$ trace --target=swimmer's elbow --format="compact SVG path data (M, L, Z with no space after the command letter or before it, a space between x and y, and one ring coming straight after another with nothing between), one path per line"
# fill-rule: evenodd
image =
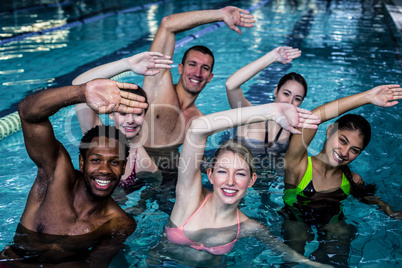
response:
M357 174L352 172L353 180L354 183L358 185L363 185L364 183L364 182L361 176Z
M159 29L161 29L170 32L175 32L177 31L175 26L175 21L173 17L174 13L173 15L170 15L163 18L160 24Z
M206 116L202 116L192 120L191 124L186 134L187 138L196 139L198 139L207 136L212 132L211 127Z

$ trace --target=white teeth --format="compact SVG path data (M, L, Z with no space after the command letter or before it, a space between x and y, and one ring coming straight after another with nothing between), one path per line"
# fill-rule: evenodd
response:
M200 83L200 81L196 80L190 79L191 82L196 83Z
M100 185L101 186L106 186L112 181L110 180L99 180L95 179L96 183Z
M334 154L337 160L342 161L343 161L343 157L342 159L336 152Z
M236 190L227 189L223 189L224 192L231 194L236 192Z

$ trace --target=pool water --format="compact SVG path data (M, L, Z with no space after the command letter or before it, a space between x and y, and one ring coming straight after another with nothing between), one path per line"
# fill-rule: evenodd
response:
M255 105L273 101L272 93L280 77L289 72L297 72L304 76L309 86L308 95L301 107L311 109L331 100L363 91L382 84L398 84L402 82L400 54L402 38L384 8L382 1L326 1L320 0L278 1L123 1L66 1L51 7L40 6L53 1L26 1L31 10L11 1L0 8L0 81L1 85L0 116L15 112L17 103L25 96L43 88L68 85L79 74L95 66L148 50L161 19L168 14L192 10L217 8L232 5L251 10L257 21L253 29L243 29L241 36L224 26L217 28L178 48L174 56L173 80L178 81L177 67L185 50L196 44L207 45L215 54L214 78L197 99L197 105L204 114L230 109L225 90L225 81L236 70L280 45L299 47L302 51L302 56L289 65L273 64L243 86L247 98ZM364 116L372 125L372 140L367 148L351 166L351 170L361 175L365 181L378 185L378 195L395 210L402 210L401 201L402 175L401 164L402 134L400 106L385 108L365 106L353 111ZM357 237L352 243L349 262L351 267L399 267L401 262L401 222L390 218L373 206L365 205L351 198L343 204L348 223L353 223L358 229ZM26 153L21 131L0 141L0 220L0 249L10 243L24 208L26 199L36 174L36 167ZM155 201L149 201L145 212L136 217L138 228L126 242L126 247L113 261L111 267L145 267L149 248L157 244L168 218ZM242 205L242 211L250 217L261 220L280 236L281 219L277 211L282 205L283 179L268 171L262 171L258 178L275 177L265 188L257 187L250 189ZM233 267L279 266L282 262L278 256L252 239L241 239L226 257L228 266ZM81 134L73 107L63 109L51 118L57 138L64 144L71 155L75 166L78 166L78 144ZM329 122L320 127L310 153L314 154L321 148ZM212 135L208 141L207 150L215 149L222 140L230 136L229 131ZM84 21L80 23L39 35L24 37L24 33L57 27L64 24ZM135 205L139 198L141 190L129 195L125 208ZM206 25L176 35L177 41L210 26ZM127 75L120 80L142 84L141 76ZM306 256L317 247L316 242L308 243ZM261 192L268 192L270 200L261 202ZM19 42L8 39L19 37Z

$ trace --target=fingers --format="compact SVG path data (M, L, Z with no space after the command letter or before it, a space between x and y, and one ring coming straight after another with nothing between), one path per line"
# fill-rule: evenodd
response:
M122 98L119 105L123 105L128 107L131 108L142 108L144 109L148 107L148 104L144 102L145 100L144 98L143 101L139 101L131 99Z
M244 14L249 14L249 11L244 9L238 8L239 12L240 12Z
M289 126L287 130L288 131L292 133L293 134L302 134L301 131L291 126Z
M138 85L132 83L128 83L116 82L117 87L121 89L134 89L132 90L138 89Z
M400 102L396 101L390 101L392 102L388 102L383 106L386 107L391 107L396 105Z
M249 15L249 12L245 10L239 9L240 13L240 26L247 28L253 27L255 22L254 17L253 15Z
M163 53L157 52L149 52L149 55L156 57L162 57L167 59L171 59L171 56L165 55Z
M318 120L318 116L312 114L312 112L306 109L305 109L298 107L294 107L296 108L298 113L299 113L299 116L305 115L309 115L313 118L317 118Z
M136 114L140 114L144 111L143 110L142 108L134 108L123 105L119 105L114 108L113 112L117 112L125 114L131 114L129 113Z
M235 26L233 26L229 28L235 31L241 35L242 34L241 30L237 27Z
M320 124L320 120L318 116L311 113L311 111L297 107L297 110L299 118L299 122L297 126L298 127L300 128L317 129L319 124Z

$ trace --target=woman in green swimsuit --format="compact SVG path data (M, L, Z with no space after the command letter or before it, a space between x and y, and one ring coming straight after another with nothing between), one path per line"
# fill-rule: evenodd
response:
M361 177L350 171L347 165L354 161L362 151L369 143L371 134L370 124L361 116L349 114L337 120L334 124L329 126L326 132L327 139L320 153L312 157L308 156L308 148L317 131L313 129L303 129L302 135L295 135L292 139L285 157L285 206L283 213L286 219L284 223L283 234L287 244L300 253L304 255L304 247L307 241L314 239L313 226L317 229L319 248L312 254L315 260L337 266L347 266L350 245L355 233L355 226L345 223L341 203L350 194L367 203L376 203L389 216L401 219L401 212L394 212L383 202L377 198L369 197L374 194L373 187L365 185ZM397 100L402 98L402 89L397 85L382 85L361 93L336 100L321 106L313 110L313 114L318 115L322 123L332 119L341 114L366 104L372 104L382 107L389 107L397 104Z

